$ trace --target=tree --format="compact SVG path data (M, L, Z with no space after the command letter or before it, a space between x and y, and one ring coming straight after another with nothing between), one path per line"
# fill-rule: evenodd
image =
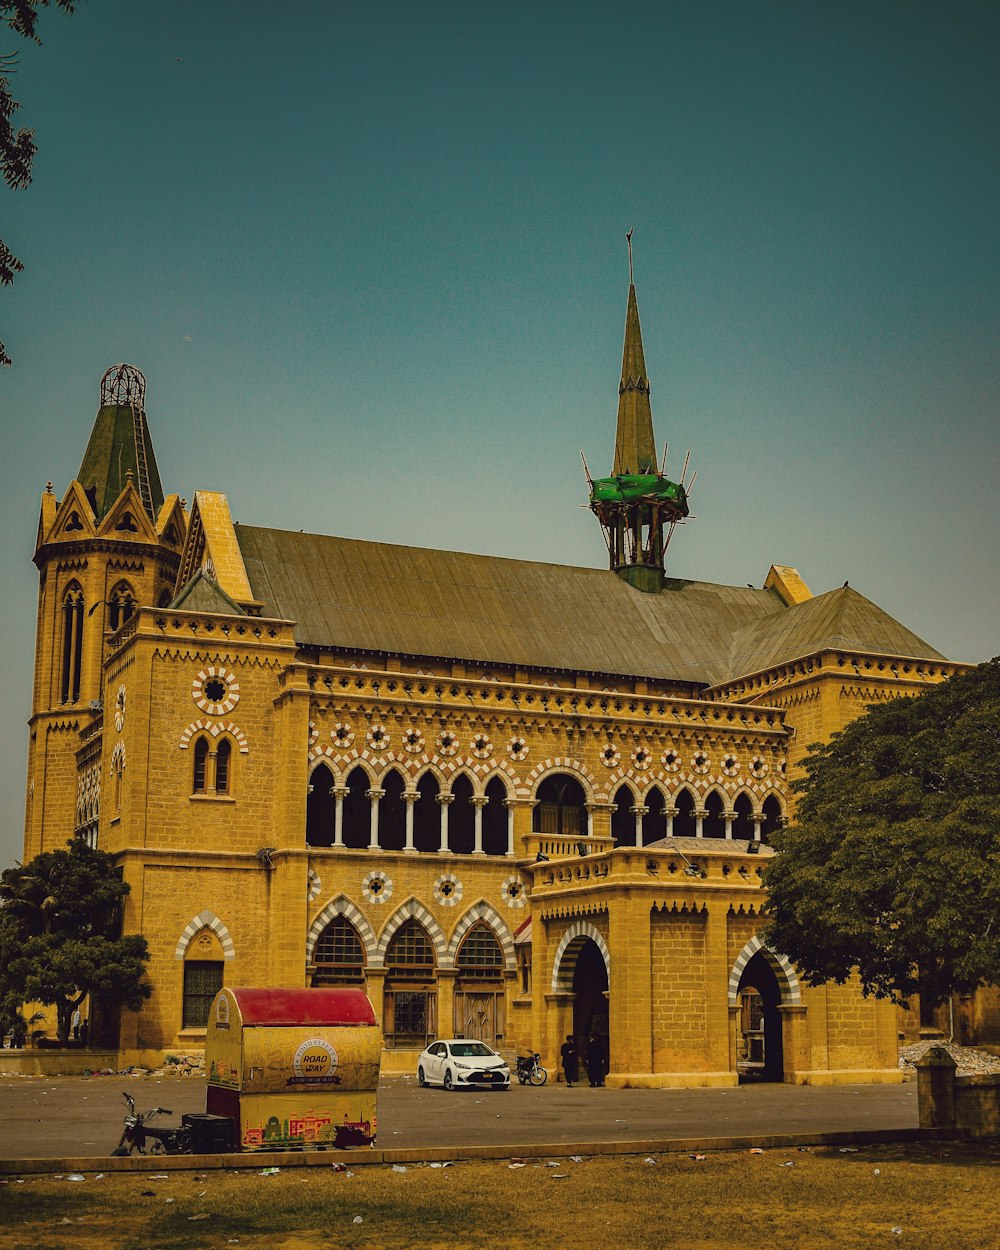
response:
M1000 983L1000 657L916 695L871 708L825 745L813 745L805 762L806 775L794 785L801 796L793 825L773 837L779 854L769 861L764 874L769 918L765 940L795 961L809 984L841 983L857 969L864 993L903 1004L917 991L923 1007L934 1007L955 992L971 993L981 985Z
M16 54L0 55L0 170L7 185L13 190L26 188L31 183L31 167L37 148L34 139L34 131L22 128L15 131L9 119L20 106L11 94L9 76L16 72ZM52 0L0 0L0 16L13 31L39 45L36 30L39 7L47 7ZM0 239L0 285L11 285L16 273L23 271L24 265ZM53 0L58 7L70 14L74 11L77 0ZM0 341L0 366L10 367L11 361Z
M62 1043L69 1039L72 1012L90 995L109 1005L138 1010L152 990L144 976L149 951L142 935L120 936L123 901L130 891L111 855L90 847L80 839L72 839L65 850L44 852L27 863L0 872L0 1001L8 1012L25 1001L56 1006L58 1037Z

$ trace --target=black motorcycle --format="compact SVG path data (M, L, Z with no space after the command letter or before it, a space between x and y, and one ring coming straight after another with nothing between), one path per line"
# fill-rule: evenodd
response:
M548 1075L547 1070L539 1062L540 1055L536 1052L526 1055L518 1055L516 1062L516 1073L518 1080L522 1085L529 1084L540 1087L546 1083Z
M123 1093L129 1113L125 1118L122 1138L111 1156L126 1156L134 1152L141 1154L178 1154L191 1152L190 1132L186 1126L162 1126L150 1127L147 1122L155 1116L173 1114L169 1109L155 1107L144 1114L137 1112L134 1101L128 1093Z

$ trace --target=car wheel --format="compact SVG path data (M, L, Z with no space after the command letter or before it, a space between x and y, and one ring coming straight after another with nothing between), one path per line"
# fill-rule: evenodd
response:
M418 1067L418 1085L423 1088L427 1086L427 1080L422 1065Z
M451 1092L454 1088L454 1084L452 1074L450 1070L446 1070L444 1077L444 1082L443 1082L445 1090Z

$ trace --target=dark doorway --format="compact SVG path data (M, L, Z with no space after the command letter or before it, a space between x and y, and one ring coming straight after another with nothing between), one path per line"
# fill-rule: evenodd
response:
M738 989L738 998L743 1008L737 1043L738 1047L737 1066L741 1083L752 1081L782 1082L784 1075L781 1014L778 1009L781 1001L781 991L776 975L762 953L758 950L746 964L741 976Z
M607 996L608 984L607 968L601 951L593 940L586 938L578 954L573 979L574 1002L573 1007L573 1033L576 1038L582 1069L581 1078L587 1073L587 1056L594 1039L606 1062L609 1051L609 1017Z

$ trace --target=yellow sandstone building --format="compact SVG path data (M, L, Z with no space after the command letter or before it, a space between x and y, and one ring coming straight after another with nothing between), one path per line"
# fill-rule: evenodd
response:
M124 364L104 374L98 416L77 477L58 500L50 484L42 498L35 557L40 579L24 856L59 847L75 834L116 855L130 887L123 926L148 938L153 995L139 1013L92 1010L92 1042L120 1047L123 1061L156 1061L167 1051L203 1047L208 1003L223 986L365 986L381 1020L389 1070L414 1071L418 1051L434 1036L475 1036L506 1050L534 1048L553 1069L566 1033L607 1050L609 1085L734 1085L742 1074L801 1083L898 1080L896 1009L864 1000L854 986L809 989L784 957L761 944L761 874L770 835L789 816L789 782L809 743L826 738L873 703L922 690L957 667L848 586L813 596L794 568L772 565L760 589L672 579L663 570L669 535L687 513L686 483L667 480L657 464L635 289L629 288L613 473L590 482L590 503L609 547L609 569L580 568L234 525L224 494L164 495L145 418L145 379Z

